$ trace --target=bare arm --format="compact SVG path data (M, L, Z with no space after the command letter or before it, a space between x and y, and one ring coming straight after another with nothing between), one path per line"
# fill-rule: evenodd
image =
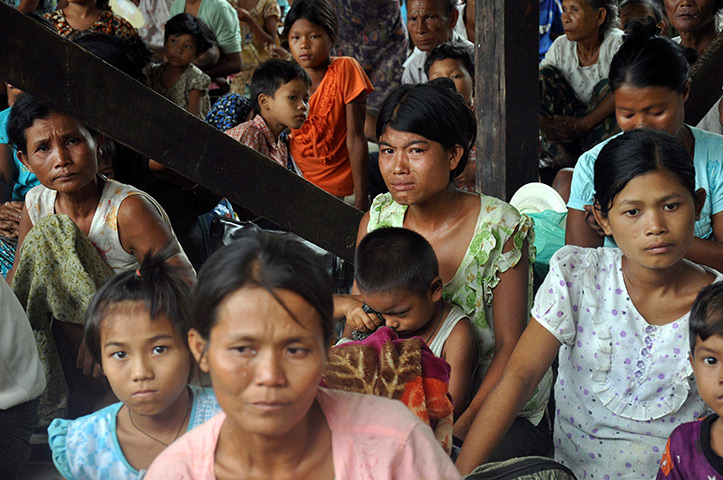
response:
M517 415L528 400L552 363L560 347L559 341L534 319L531 319L519 341L497 386L492 390L475 417L456 462L457 467L463 475L470 473L477 466L486 462L504 436Z
M263 28L256 23L256 22L246 9L232 5L237 12L239 21L246 23L257 42L261 44L276 44L278 18L276 15L265 18Z
M352 170L352 174L354 185L355 203L355 207L363 211L367 211L369 207L368 190L368 149L367 142L364 132L364 123L366 111L366 93L364 91L351 102L346 105L346 113L347 135L346 145L348 150Z
M121 245L125 251L131 254L140 262L146 254L158 252L168 245L172 245L171 256L168 263L182 268L189 279L194 279L195 275L190 264L180 255L180 247L175 239L171 228L154 204L141 195L134 195L125 199L121 204L118 210L118 232Z
M189 92L189 98L188 102L187 109L190 113L200 118L202 100L203 96L201 91L194 89Z
M40 2L39 0L21 0L20 4L16 7L18 11L24 13L29 13L34 11L37 9Z
M12 197L14 170L15 172L15 167L13 159L13 152L8 144L0 144L0 203L10 201Z
M583 134L587 133L614 113L615 109L614 99L612 94L608 93L600 102L595 109L585 116L578 120L577 124L576 133Z
M12 269L7 273L6 280L9 285L12 285L12 281L19 262L21 247L24 240L27 234L33 226L32 222L29 216L26 205L24 205L22 210L19 228L18 229L18 242L16 252Z
M206 74L212 78L223 77L239 72L242 67L241 52L234 52L236 53L223 54L222 53L217 63L206 69L202 69Z
M356 283L354 281L351 295L334 295L334 319L345 317L347 323L344 328L343 337L351 338L351 331L363 325L369 330L373 330L379 323L376 315L370 315L362 310L363 301ZM356 243L357 245L367 233L369 221L369 214L367 211L362 218L359 224Z
M444 345L442 356L451 368L449 387L449 392L452 397L454 405L454 418L457 419L466 410L474 377L474 371L478 361L478 345L471 321L465 317L453 329Z
M692 244L685 257L689 260L699 264L706 265L719 271L723 271L723 212L719 212L711 217L714 240L707 240L695 237Z
M162 164L156 161L149 159L149 169L155 178L159 180L174 184L183 188L189 188L194 187L196 183Z
M581 118L569 117L556 115L552 118L560 135L564 138L573 139L584 135L594 128L600 123L614 113L614 102L613 95L609 93L601 101L596 108L587 115Z
M525 240L522 249L522 256L516 266L499 275L500 281L495 289L492 304L494 316L495 350L494 356L478 390L468 408L455 424L454 429L455 436L464 439L468 432L475 416L485 400L500 379L520 337L525 329L528 316L527 304L529 275L528 244ZM504 251L510 250L513 246L511 239L505 244Z
M604 237L601 237L588 223L588 219L593 216L586 211L582 211L568 207L568 213L566 221L565 240L565 245L575 245L583 247L599 247L603 245ZM591 219L594 223L594 218Z

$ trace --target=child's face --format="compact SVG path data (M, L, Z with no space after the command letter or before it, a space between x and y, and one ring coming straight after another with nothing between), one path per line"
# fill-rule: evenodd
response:
M277 135L286 128L299 129L304 122L308 115L310 91L309 85L300 78L296 78L280 86L271 97L260 93L259 103L262 115L273 132Z
M195 38L189 34L181 34L179 35L170 35L164 44L164 52L168 62L171 66L181 68L187 67L193 60L196 56L197 49Z
M619 12L620 20L620 26L624 27L627 22L633 19L635 19L645 23L655 18L655 14L647 5L640 3L636 3L634 4L629 4L621 8ZM658 25L664 34L665 29L665 22L661 21Z
M384 317L386 326L394 329L400 337L421 336L426 339L429 335L427 331L434 316L436 303L441 301L441 287L438 294L431 289L424 295L405 290L370 293L362 292L363 300L370 308Z
M146 308L135 301L127 306L117 306L103 321L100 330L101 365L114 393L134 414L150 416L161 414L179 398L186 388L192 363L190 351L167 317L162 314L152 321Z
M695 221L698 217L706 195L702 189L697 192L698 198L694 199L689 190L685 188L675 176L666 170L655 170L637 176L630 180L615 198L607 216L601 215L600 210L594 209L595 216L607 235L613 235L616 242L633 268L663 269L672 266L681 260L688 250L693 240Z
M290 51L296 62L303 68L314 68L327 63L333 46L331 39L327 31L322 27L305 19L299 19L290 27L288 38Z
M660 131L664 131L672 135L677 135L683 123L685 112L684 104L688 97L689 86L682 93L663 86L656 86L638 87L628 84L623 84L614 91L615 111L617 122L622 130L626 131L638 128L649 128Z
M461 94L468 105L470 105L473 93L473 82L470 74L463 64L459 60L448 58L436 61L429 67L429 80L433 80L437 78L444 77L451 79L454 82L457 92Z
M694 372L699 393L706 404L719 415L723 415L723 336L717 335L711 335L707 340L703 341L697 336L694 352L690 360Z
M314 403L326 358L326 350L320 316L316 310L298 294L285 290L274 290L276 298L263 288L243 288L231 294L219 306L217 323L212 328L207 343L193 328L189 336L191 348L202 370L210 374L217 400L235 429L242 433L276 437L291 434L305 417Z

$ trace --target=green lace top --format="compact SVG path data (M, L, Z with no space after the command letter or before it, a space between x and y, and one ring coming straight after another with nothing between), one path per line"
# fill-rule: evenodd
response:
M480 348L480 357L477 375L482 379L494 357L495 345L492 305L494 289L500 281L498 275L515 266L520 260L524 243L527 239L529 260L531 264L535 261L534 233L533 222L528 216L520 214L513 206L493 197L480 195L481 208L472 239L461 263L452 279L444 285L443 298L448 302L460 307L475 324ZM396 203L389 192L377 196L371 205L368 232L385 227L402 227L407 206ZM549 397L552 377L549 370L520 415L536 424L541 419ZM528 292L528 311L532 300L532 271L530 267L530 278ZM503 253L504 244L512 237L513 248Z

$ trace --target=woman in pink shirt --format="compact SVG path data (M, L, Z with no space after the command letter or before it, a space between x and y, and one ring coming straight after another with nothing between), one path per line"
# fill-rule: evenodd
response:
M422 423L399 401L326 389L318 387L333 334L331 284L323 265L310 249L299 242L284 236L261 234L228 245L211 257L200 272L194 312L194 327L189 334L189 345L203 371L210 374L216 395L223 412L178 440L157 457L148 471L146 480L171 479L315 478L324 480L416 478L441 479L461 479L460 474L435 439L431 429Z

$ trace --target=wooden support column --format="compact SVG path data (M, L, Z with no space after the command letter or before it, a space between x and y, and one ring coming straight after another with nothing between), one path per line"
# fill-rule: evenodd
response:
M345 259L353 261L357 229L362 213L260 154L229 137L76 45L48 30L32 19L0 3L0 77L42 100L56 109L87 123L90 127L159 162L190 179Z
M521 185L538 180L539 156L538 152L539 100L538 74L539 4L538 0L476 0L475 21L475 111L478 129L477 144L477 190L485 194L508 200Z

